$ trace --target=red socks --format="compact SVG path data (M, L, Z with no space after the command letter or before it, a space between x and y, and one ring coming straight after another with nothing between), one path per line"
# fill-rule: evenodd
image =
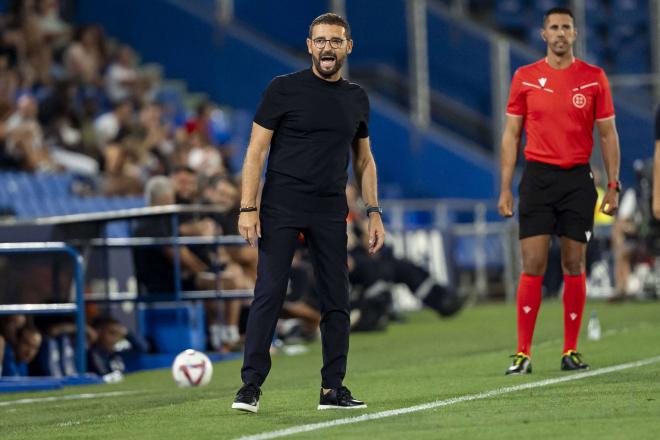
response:
M518 344L517 353L522 352L529 356L531 351L531 344L537 317L541 302L543 276L534 276L522 273L520 279L517 294L517 316Z
M564 291L563 295L564 315L564 347L563 354L568 351L577 349L577 342L583 314L586 298L586 275L583 273L579 275L564 275Z

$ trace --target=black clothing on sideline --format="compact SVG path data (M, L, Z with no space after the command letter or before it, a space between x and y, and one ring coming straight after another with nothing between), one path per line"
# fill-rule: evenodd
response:
M263 385L271 365L269 349L287 289L292 260L300 231L305 235L313 263L322 318L321 323L323 362L321 373L323 388L340 388L346 371L350 323L349 313L346 217L348 212L345 190L351 145L355 139L368 137L369 105L367 95L361 87L342 79L336 82L324 81L310 69L275 78L266 89L254 119L255 124L274 131L269 156L265 183L260 206L261 238L259 242L258 274L252 303L248 319L242 379L245 384Z

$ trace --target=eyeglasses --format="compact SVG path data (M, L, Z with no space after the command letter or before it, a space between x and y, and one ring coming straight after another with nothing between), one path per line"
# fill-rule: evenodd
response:
M319 38L317 38L312 40L314 45L317 49L323 49L325 48L327 43L329 42L331 47L331 48L336 49L340 48L346 40L346 39L335 38L329 39Z

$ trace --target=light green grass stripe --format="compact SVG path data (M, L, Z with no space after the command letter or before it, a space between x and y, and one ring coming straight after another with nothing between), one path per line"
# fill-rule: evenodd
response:
M390 417L447 406L463 402L485 399L505 394L567 382L574 381L644 366L660 362L660 355L648 359L602 368L596 370L576 373L566 376L501 388L476 394L461 396L444 400L440 400L414 406L361 415L361 416L338 419L318 423L295 426L280 430L241 437L237 440L265 440L328 428Z
M113 397L118 396L138 393L138 391L115 391L117 392L93 393L87 393L70 395L45 397L41 398L30 398L6 401L0 402L0 407L7 406L11 406L19 404L27 404L45 402L49 402L67 400L90 399L94 398Z

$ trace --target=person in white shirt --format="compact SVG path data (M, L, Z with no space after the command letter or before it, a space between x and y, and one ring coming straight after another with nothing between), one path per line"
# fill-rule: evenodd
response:
M138 74L134 66L135 62L135 57L132 50L129 46L123 45L118 50L115 61L111 64L106 75L105 81L106 85L106 91L112 102L116 102L127 99L132 98L134 93L136 82L138 78Z

